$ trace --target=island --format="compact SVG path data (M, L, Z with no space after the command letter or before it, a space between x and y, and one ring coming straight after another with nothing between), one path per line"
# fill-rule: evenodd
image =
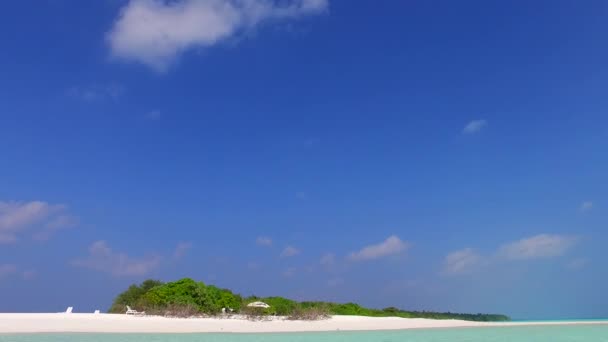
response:
M180 317L212 316L238 314L253 319L262 319L266 317L278 316L293 320L317 320L334 316L394 317L407 318L421 318L441 320L458 320L480 322L498 322L511 321L508 316L500 314L476 314L403 310L395 307L380 309L366 308L354 303L337 303L318 301L309 301L299 302L281 297L266 297L262 298L255 296L244 297L231 291L188 278L166 283L155 280L147 280L138 285L134 284L117 296L109 310L109 313L125 313L128 306L139 312L144 312L149 315ZM267 306L250 305L257 302L267 304Z

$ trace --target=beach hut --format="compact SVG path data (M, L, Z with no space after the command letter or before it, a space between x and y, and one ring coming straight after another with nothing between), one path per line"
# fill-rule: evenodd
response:
M258 302L253 302L248 304L247 307L262 308L267 309L265 308L270 308L270 305L267 304L263 302L257 301Z

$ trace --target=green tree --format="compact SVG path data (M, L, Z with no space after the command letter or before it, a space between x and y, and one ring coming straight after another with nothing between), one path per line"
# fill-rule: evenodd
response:
M120 313L125 312L127 305L132 306L138 309L142 308L141 307L141 298L151 289L158 286L161 286L163 283L157 280L147 279L140 285L133 284L125 291L119 294L115 299L109 311L111 313Z
M293 313L296 308L298 307L298 303L292 300L281 297L268 297L261 300L271 307L269 311L274 314L281 316L287 316Z
M335 315L356 315L378 317L428 318L437 319L457 319L473 321L509 321L509 316L490 314L468 314L445 312L408 311L393 307L381 309L366 308L354 303L341 304L325 302L298 302L282 297L274 297L260 298L252 296L245 299L227 289L223 289L187 278L173 282L165 283L154 280L147 280L139 285L131 285L128 289L117 296L112 305L110 312L115 313L124 313L126 304L132 306L139 310L164 314L168 313L187 316L199 313L214 314L220 313L223 308L231 308L238 311L248 309L243 305L256 301L263 301L270 305L270 309L256 310L261 314L274 314L295 317L323 316L327 313Z

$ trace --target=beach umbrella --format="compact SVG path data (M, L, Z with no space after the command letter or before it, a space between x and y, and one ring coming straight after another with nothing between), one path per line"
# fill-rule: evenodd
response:
M257 301L258 302L253 302L248 304L247 307L264 308L270 308L270 305L267 304L263 302Z

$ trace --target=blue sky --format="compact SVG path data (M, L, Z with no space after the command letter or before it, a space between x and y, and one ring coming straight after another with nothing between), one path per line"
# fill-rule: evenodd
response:
M111 0L92 2L57 0L4 2L0 31L3 47L0 56L0 271L1 311L59 311L70 305L80 312L107 308L115 294L130 284L148 278L167 280L188 276L248 294L358 302L374 307L504 313L520 318L608 317L606 252L608 192L606 146L608 135L608 42L608 5L602 1L509 1L405 1L301 0L193 1Z

